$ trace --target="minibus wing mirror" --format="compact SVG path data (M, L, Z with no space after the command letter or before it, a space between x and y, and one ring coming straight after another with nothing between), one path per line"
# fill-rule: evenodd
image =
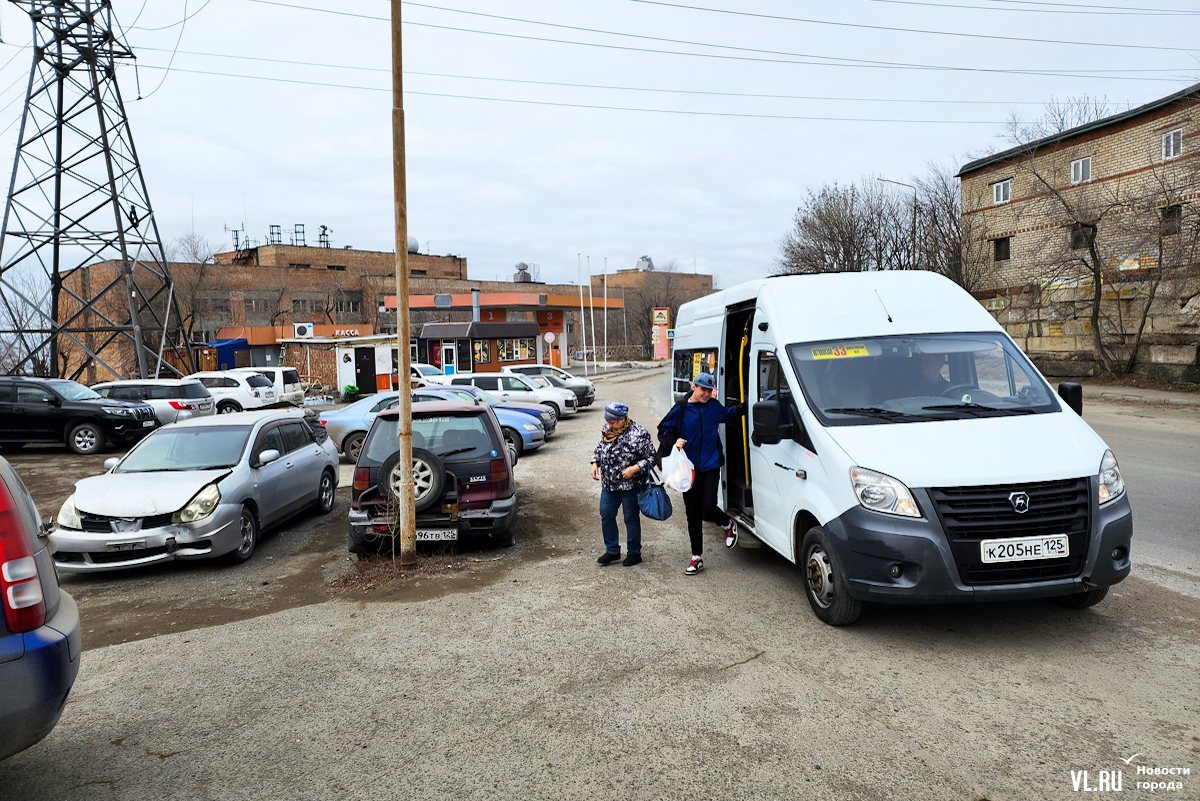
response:
M767 400L753 404L753 414L754 424L751 438L754 445L777 444L785 438L791 436L791 424L780 424L781 405L778 400Z
M1082 416L1083 410L1083 396L1082 387L1079 383L1071 382L1063 382L1058 385L1058 393L1061 399L1080 416Z

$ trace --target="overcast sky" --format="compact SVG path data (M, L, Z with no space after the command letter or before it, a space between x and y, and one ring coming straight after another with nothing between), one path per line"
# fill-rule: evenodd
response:
M509 278L518 260L540 265L542 281L574 282L579 253L595 272L632 267L640 255L717 275L723 287L768 273L804 191L873 174L908 182L930 161L959 166L966 155L994 145L1010 112L1032 118L1051 97L1106 96L1115 110L1153 100L1200 80L1200 7L1194 0L1019 2L1012 0L434 0L404 4L409 230L425 252L466 256L471 279ZM114 0L114 9L140 64L118 74L161 232L166 239L193 229L226 250L232 242L227 226L264 241L270 224L306 224L308 244L316 244L319 225L330 227L334 248L393 249L388 0ZM0 152L9 175L31 56L29 17L7 1L0 9L0 88Z

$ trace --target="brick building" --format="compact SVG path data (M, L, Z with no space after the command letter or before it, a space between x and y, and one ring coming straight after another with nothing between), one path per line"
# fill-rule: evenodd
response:
M1200 381L1200 88L1198 84L1152 103L970 162L960 169L964 240L964 267L979 298L1048 375L1085 375L1133 364L1135 370L1170 380Z

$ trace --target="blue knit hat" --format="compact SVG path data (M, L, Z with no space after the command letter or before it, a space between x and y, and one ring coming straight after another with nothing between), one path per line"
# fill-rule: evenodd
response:
M624 419L628 416L628 406L617 402L613 402L606 405L604 409L604 417L606 421L616 421Z
M708 373L701 373L692 381L693 385L708 389L715 390L716 386L716 382L714 376Z

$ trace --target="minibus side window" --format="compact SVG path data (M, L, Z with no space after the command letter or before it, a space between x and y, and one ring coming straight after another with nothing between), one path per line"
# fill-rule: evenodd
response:
M816 451L796 408L792 392L775 353L761 350L758 361L758 393L757 398L759 402L779 399L780 405L780 424L793 424L793 439L814 454Z

